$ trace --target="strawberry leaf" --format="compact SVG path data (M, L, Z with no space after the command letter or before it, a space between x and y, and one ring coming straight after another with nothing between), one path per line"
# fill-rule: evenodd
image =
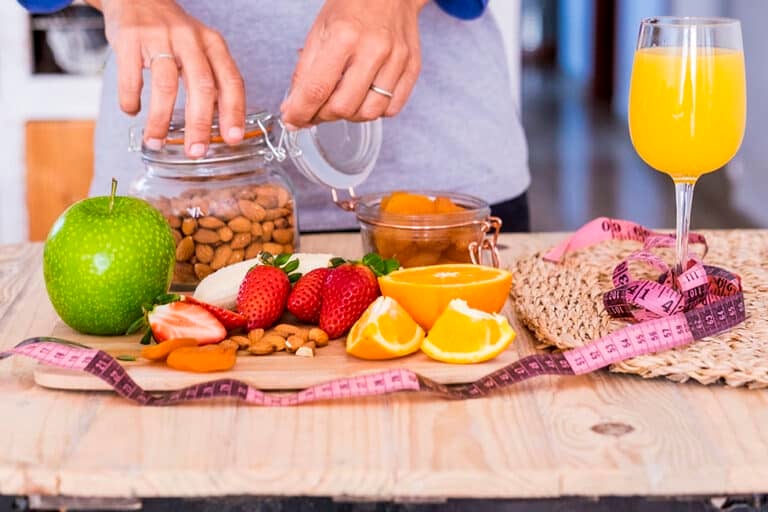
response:
M274 266L278 267L282 267L288 263L290 259L291 255L292 254L280 254L275 258L274 262Z
M398 269L400 266L399 262L395 259L384 259L379 255L375 253L369 253L362 258L362 263L370 268L376 276L380 277L388 274L393 271Z
M297 270L299 267L299 261L298 259L294 259L287 263L283 268L283 269L286 273L290 274Z
M331 268L335 268L343 264L347 263L347 260L343 258L337 257L333 257L329 262Z
M153 337L151 329L147 329L143 337L141 338L140 343L143 345L148 345L152 342Z
M143 315L133 322L126 331L124 334L129 335L137 333L141 329L146 327L146 321L144 315Z

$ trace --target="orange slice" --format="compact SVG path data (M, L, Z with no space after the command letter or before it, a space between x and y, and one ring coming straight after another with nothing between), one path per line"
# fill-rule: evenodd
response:
M469 264L445 264L397 270L378 279L383 296L393 297L413 318L421 326L426 330L430 329L435 321L448 305L451 300L459 298L465 300L469 306L490 313L498 313L504 305L512 283L512 274L508 271L485 266Z
M347 337L346 352L359 358L376 360L396 358L410 354L418 350L424 338L424 331L396 301L387 297L378 297L366 310L351 329Z
M486 312L471 308L462 299L454 299L436 321L421 347L422 351L431 358L442 362L463 364L483 362L494 358L507 348L514 339L516 335L505 316Z

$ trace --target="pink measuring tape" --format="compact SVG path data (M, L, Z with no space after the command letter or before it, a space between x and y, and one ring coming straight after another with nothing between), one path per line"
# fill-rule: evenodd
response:
M118 361L103 351L77 346L55 338L38 337L26 340L7 352L0 353L0 360L15 354L31 357L43 364L87 372L107 382L117 394L142 405L168 405L211 398L234 398L253 405L288 406L318 401L379 395L404 391L431 393L448 398L463 399L483 397L499 389L530 378L546 374L575 375L589 373L630 358L686 345L696 340L726 331L744 321L746 316L740 278L721 268L703 265L700 258L693 257L684 273L677 278L678 288L673 287L671 269L651 250L674 245L674 236L651 231L632 222L599 217L583 227L571 237L545 254L544 259L557 264L569 253L608 240L635 240L644 244L643 248L618 265L613 272L614 289L605 293L603 299L606 312L613 317L628 319L634 323L584 346L566 351L527 356L472 383L456 385L444 385L405 369L395 369L357 377L341 378L293 393L267 393L236 379L220 379L165 393L151 393L138 386ZM649 264L661 273L657 281L633 279L629 269L632 263ZM706 241L701 235L691 234L690 242L704 245L706 254Z

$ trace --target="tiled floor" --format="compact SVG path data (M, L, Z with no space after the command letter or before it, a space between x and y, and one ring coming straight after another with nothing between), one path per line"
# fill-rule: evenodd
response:
M533 231L573 230L595 217L604 215L632 220L650 227L673 228L675 220L674 188L670 179L645 165L636 154L629 138L626 122L613 116L608 105L590 103L579 85L551 71L526 67L523 77L523 117L529 144L529 158L533 181L529 194ZM729 203L729 180L726 169L704 176L696 186L692 217L692 229L754 227L752 222L735 211Z

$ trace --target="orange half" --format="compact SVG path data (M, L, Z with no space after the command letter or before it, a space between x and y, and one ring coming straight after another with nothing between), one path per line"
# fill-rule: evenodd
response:
M429 330L440 315L453 299L461 299L467 302L469 307L490 313L498 313L503 307L511 287L512 275L509 271L486 266L470 264L443 264L397 270L378 279L383 296L393 297L413 318L424 330Z

